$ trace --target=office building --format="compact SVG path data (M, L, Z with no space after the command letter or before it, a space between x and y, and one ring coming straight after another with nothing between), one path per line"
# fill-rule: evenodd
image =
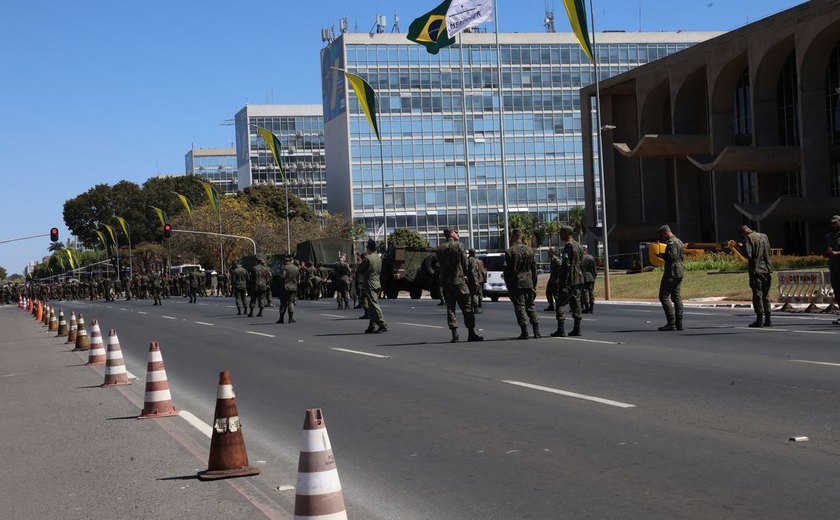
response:
M238 190L236 159L236 151L232 148L193 148L185 154L185 174L190 175L195 175L212 184L220 194L228 195L235 194Z
M322 106L316 105L247 105L235 115L236 148L239 190L252 185L269 184L284 186L284 180L269 148L257 131L257 127L268 129L278 136L283 146L281 158L290 191L312 207L317 215L325 213L328 208L326 188L325 157Z
M463 68L461 64L461 46L454 45L433 56L401 34L364 34L344 33L322 50L322 81L327 161L327 183L331 212L354 216L373 235L386 218L388 232L399 226L414 229L436 244L442 228L457 227L463 240L484 251L504 247L503 190L500 109L504 109L505 157L509 214L530 213L545 221L565 218L570 209L584 204L583 152L581 133L580 88L593 82L593 69L572 34L500 34L503 105L498 96L499 75L494 33L463 33ZM636 33L612 32L597 34L597 51L605 78L686 48L720 33ZM366 78L379 96L382 151L354 96L339 68ZM473 231L469 237L470 215Z

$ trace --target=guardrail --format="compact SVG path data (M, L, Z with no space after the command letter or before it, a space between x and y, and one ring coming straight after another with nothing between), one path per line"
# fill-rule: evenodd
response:
M783 305L779 311L786 312L818 312L827 313L831 312L836 308L834 304L834 295L830 281L830 273L826 271L782 271L777 273L778 282L779 300ZM795 308L794 304L806 304L807 308L801 309ZM822 310L818 305L826 305Z

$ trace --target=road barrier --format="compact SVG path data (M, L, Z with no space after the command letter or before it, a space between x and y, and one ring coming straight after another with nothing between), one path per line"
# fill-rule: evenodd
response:
M834 310L834 296L830 281L830 273L826 271L782 271L777 273L778 281L779 300L783 305L780 311L785 312L820 312L827 313ZM807 304L805 309L796 309L793 304ZM817 305L826 305L825 309L820 309Z

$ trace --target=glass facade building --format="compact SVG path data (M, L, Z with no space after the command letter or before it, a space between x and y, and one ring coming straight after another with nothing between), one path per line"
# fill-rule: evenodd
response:
M571 34L500 34L502 97L500 101L498 60L494 34L464 33L462 43L432 55L400 34L345 34L322 50L322 83L327 156L327 180L332 212L354 216L373 235L387 219L387 231L403 226L417 231L436 244L443 228L456 227L476 249L493 250L504 246L502 148L504 144L509 214L530 213L545 221L564 219L571 208L584 205L580 88L594 82L593 68ZM597 51L603 79L675 52L710 37L712 33L599 33ZM349 85L337 69L345 69L366 79L377 93L382 143L377 141ZM469 241L470 214L473 231Z
M190 175L195 175L212 184L220 194L229 195L237 193L238 189L236 158L236 152L234 148L218 149L193 148L185 154L185 174Z
M281 158L290 191L310 205L318 216L328 211L327 204L323 116L321 105L247 105L235 115L236 151L239 186L240 190L251 185L272 184L283 186L284 180L266 143L257 131L257 127L268 129L278 136L282 144Z

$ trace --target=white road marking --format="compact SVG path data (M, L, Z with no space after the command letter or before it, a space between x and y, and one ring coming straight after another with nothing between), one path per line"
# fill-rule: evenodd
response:
M815 364L820 365L833 366L840 367L840 363L820 362L816 361L800 360L790 360L788 361L798 363Z
M188 411L184 410L180 410L178 413L179 416L185 420L191 425L197 429L202 433L209 438L212 438L212 427L208 424L204 422Z
M753 331L770 332L792 332L787 329L781 329L769 327L768 328L762 327L761 328L755 327L756 328L748 327L735 327L736 329L743 330Z
M427 328L442 329L446 328L442 326L429 325L421 324L409 323L399 322L396 324L402 325L418 327Z
M277 488L274 489L279 492L287 491L291 491L295 490L295 487L290 485L283 485L275 487Z
M635 405L586 395L542 386L517 381L503 380L500 382L508 384L565 396L596 402L621 408L633 408L637 406Z
M684 312L685 315L707 316L719 316L719 314L714 313L694 312Z
M257 332L250 331L246 331L247 334L249 334L261 336L266 337L273 338L277 337L274 335Z
M330 314L322 314L320 315L326 317L339 318L345 318L346 316Z
M796 333L813 334L834 335L835 335L839 334L837 332L825 331L813 331L797 330L792 331Z
M237 308L234 306L228 305L225 307L230 308Z
M145 315L149 314L148 313L143 311L138 311L138 314Z
M121 311L128 311L128 309L124 308L120 308Z
M211 323L197 321L193 322L200 325L211 326L213 326L213 324Z
M619 345L623 343L618 342L605 341L601 340L596 340L588 339L573 337L565 337L563 338L555 338L560 339L571 341L586 342L591 343L611 345Z
M331 348L331 350L360 355L378 358L385 359L389 359L391 356L387 356L358 351L345 349L341 348Z
M130 372L126 371L128 380L129 379L132 379L139 380L139 378Z
M169 316L162 316L162 318L167 319L173 320L177 319L177 318Z

